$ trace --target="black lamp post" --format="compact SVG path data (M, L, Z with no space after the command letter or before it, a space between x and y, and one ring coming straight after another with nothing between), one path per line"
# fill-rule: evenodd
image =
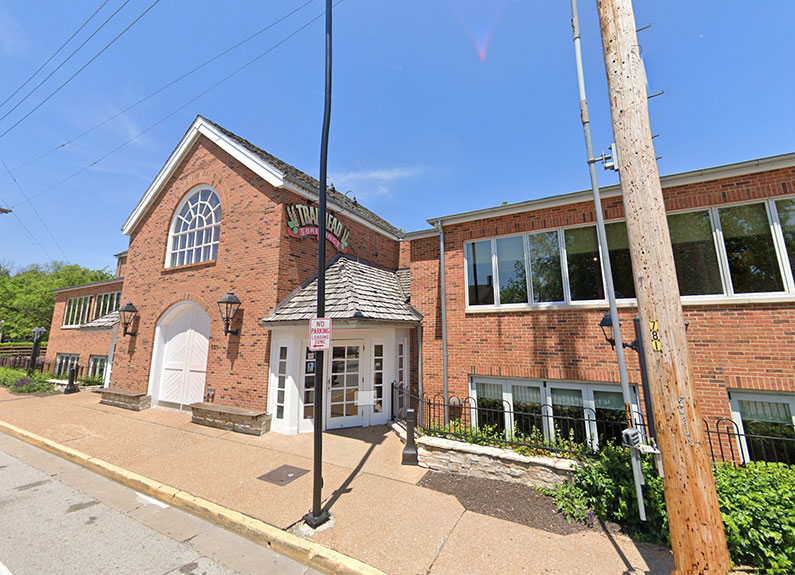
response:
M138 311L136 307L129 301L119 309L120 318L123 328L123 336L136 336L136 332L128 331Z
M40 347L41 338L46 331L46 329L41 327L37 327L32 330L33 342L30 359L27 372L29 376L32 374L35 369Z
M224 324L224 335L230 334L235 335L239 335L239 330L231 330L229 327L241 304L240 300L234 293L230 291L217 302Z

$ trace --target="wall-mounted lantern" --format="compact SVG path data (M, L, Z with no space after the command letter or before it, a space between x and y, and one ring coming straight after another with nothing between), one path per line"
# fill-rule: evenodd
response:
M239 330L231 330L229 327L241 304L241 302L238 297L234 295L234 293L230 291L217 302L224 324L224 335L232 334L233 335L238 335Z
M128 302L119 309L120 318L123 328L123 336L136 336L136 333L129 331L129 329L136 315L138 310L131 302Z

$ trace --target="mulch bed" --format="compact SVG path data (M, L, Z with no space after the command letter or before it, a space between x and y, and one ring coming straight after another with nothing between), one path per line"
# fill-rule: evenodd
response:
M568 535L591 529L603 530L602 526L597 523L592 527L582 523L574 522L570 523L562 513L558 512L553 498L529 486L490 479L478 478L440 472L429 471L417 484L423 487L455 496L465 509L475 512L561 535ZM612 532L621 530L617 525L609 525L605 527Z

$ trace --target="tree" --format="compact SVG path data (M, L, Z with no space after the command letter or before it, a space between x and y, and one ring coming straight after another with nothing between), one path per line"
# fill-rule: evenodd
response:
M15 271L10 266L0 264L0 321L4 321L3 330L3 337L7 339L31 339L31 330L35 327L48 327L51 321L56 295L53 290L66 287L110 279L113 275L105 269L99 270L91 270L75 264L67 265L62 262L54 261L44 265L34 264Z

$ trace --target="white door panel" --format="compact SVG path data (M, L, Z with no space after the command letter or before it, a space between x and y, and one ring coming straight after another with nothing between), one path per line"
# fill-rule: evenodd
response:
M159 400L185 405L202 401L204 393L209 342L210 318L197 304L185 306L172 312L173 316L167 317L162 327L164 340L163 369L161 379Z

